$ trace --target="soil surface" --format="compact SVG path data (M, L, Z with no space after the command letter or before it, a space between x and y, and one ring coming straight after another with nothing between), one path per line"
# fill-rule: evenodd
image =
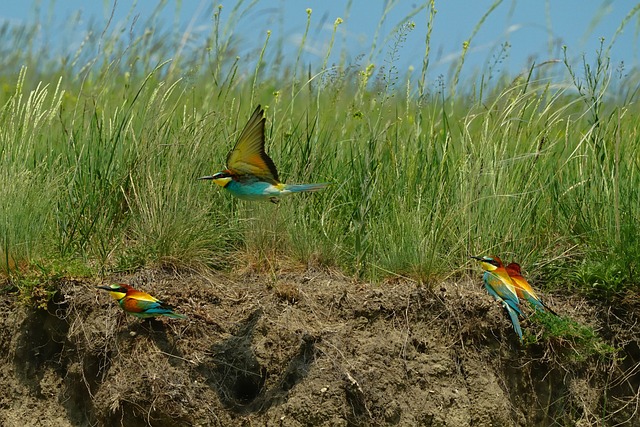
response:
M631 297L611 307L569 296L546 296L555 311L594 328L608 344L620 349L614 357L581 356L570 341L547 339L529 345L519 343L502 308L481 288L480 281L427 286L400 279L379 284L359 283L327 269L310 269L272 272L191 273L151 270L111 277L103 281L62 279L58 292L45 310L28 308L11 292L0 293L0 304L4 314L0 321L0 425L7 426L427 426L639 425L640 349L638 345L640 303ZM141 320L124 314L107 293L94 289L97 285L126 282L171 304L189 319ZM540 325L525 318L522 327L530 334L541 336Z

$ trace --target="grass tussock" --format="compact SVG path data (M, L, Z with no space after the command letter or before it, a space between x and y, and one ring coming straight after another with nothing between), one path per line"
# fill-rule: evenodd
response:
M384 63L332 61L340 19L335 20L332 38L321 65L306 64L301 58L309 27L315 19L308 9L303 44L292 62L282 60L282 44L270 32L249 56L237 57L233 24L245 4L231 11L227 21L216 7L211 33L200 43L184 44L184 36L147 22L136 23L126 38L113 28L91 32L77 51L53 57L14 31L1 32L2 44L15 52L2 58L0 77L0 230L0 269L11 274L44 259L78 259L102 271L132 270L148 264L194 267L234 265L243 254L260 263L279 255L338 266L357 276L376 279L392 274L430 280L464 274L468 254L494 253L517 260L541 277L540 287L567 286L612 295L637 286L640 220L636 70L615 72L604 48L575 65L568 59L533 66L518 76L496 75L491 63L465 87L459 82L465 53L450 77L428 81L430 30L437 22L433 1L420 8L429 21L423 69L415 75L398 67L398 53L414 26L407 22L397 25L381 46L372 45L386 52ZM293 196L276 206L243 203L195 178L223 168L225 156L257 102L265 106L267 118L267 150L278 166L283 182L331 182L331 188L315 194ZM35 35L36 26L22 28L20 34Z
M531 317L532 322L541 327L537 335L527 334L524 341L528 344L546 342L550 352L562 354L562 359L577 362L583 361L590 357L595 357L604 360L614 358L619 350L609 344L595 332L592 327L581 324L566 316L559 316L546 312L536 311Z

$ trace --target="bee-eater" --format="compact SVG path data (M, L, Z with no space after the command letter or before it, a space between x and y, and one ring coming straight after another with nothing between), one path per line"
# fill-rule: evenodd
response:
M172 318L186 318L186 316L180 314L174 313L173 308L145 292L137 290L127 284L113 284L109 286L99 286L96 288L108 291L112 297L118 301L118 303L124 312L140 318L149 318L163 315Z
M265 151L265 139L264 135L265 121L263 109L258 105L240 135L233 149L228 153L226 161L226 169L213 175L197 178L203 180L213 180L216 184L225 189L238 198L248 200L269 200L277 204L279 197L292 193L317 191L327 187L329 183L307 184L285 184L280 182L275 164Z
M505 269L515 285L516 294L522 299L530 302L537 309L544 311L545 309L555 315L558 315L551 309L538 297L533 289L526 279L521 274L521 266L517 263L513 262L505 267Z
M518 316L521 312L519 306L519 301L515 286L504 267L499 257L495 256L483 256L485 257L472 256L472 258L480 261L485 272L483 276L484 285L489 294L502 304L510 318L514 329L521 341L522 339L522 331L518 320Z

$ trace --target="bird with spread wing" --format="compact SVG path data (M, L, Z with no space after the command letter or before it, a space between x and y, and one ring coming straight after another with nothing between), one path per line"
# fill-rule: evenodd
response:
M277 204L279 196L300 192L311 192L320 190L328 186L328 183L308 184L285 184L279 181L278 172L274 163L265 151L265 138L264 134L265 126L264 111L259 104L242 131L233 149L228 153L226 161L226 169L213 175L197 178L203 180L210 180L240 199L249 200L269 200Z

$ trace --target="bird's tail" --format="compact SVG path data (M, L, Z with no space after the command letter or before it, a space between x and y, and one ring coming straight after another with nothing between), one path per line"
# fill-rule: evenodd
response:
M544 304L545 309L551 313L552 314L559 317L559 315L552 309L548 306L549 305Z
M526 297L527 301L533 306L535 310L546 311L547 311L556 316L558 316L558 314L541 300L531 297Z
M325 188L331 184L327 183L317 183L315 184L285 184L284 191L293 192L313 192L321 190Z
M538 310L545 311L546 307L541 301L533 297L527 295L526 299L533 307L534 309Z
M171 312L169 313L162 313L167 317L177 319L186 319L187 317L187 316Z
M510 318L513 325L513 327L518 336L521 341L522 339L522 331L519 322L518 318L518 314L507 302L503 302L503 305L508 313Z
M552 309L546 304L542 301L539 301L540 305L540 307L554 315L559 317L559 315Z

